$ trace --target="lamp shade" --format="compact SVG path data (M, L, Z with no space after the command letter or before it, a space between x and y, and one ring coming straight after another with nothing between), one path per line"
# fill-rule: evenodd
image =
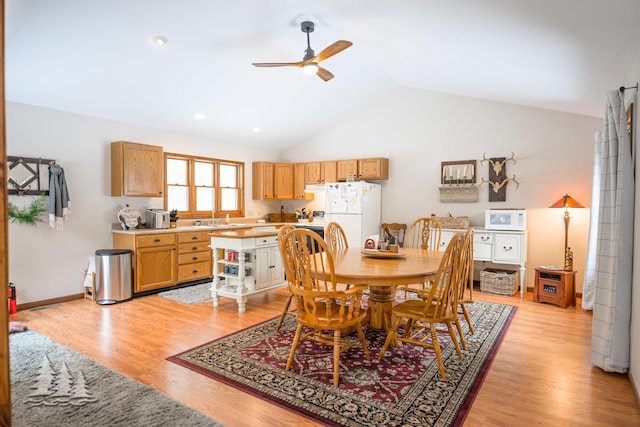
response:
M567 194L563 195L558 201L551 205L550 208L584 208L584 206L577 202L577 201Z

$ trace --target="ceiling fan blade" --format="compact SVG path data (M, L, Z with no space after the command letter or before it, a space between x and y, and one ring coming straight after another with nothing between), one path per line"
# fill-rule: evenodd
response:
M343 40L339 40L334 43L323 50L312 60L317 63L322 61L334 55L351 46L353 43L349 41Z
M303 63L303 61L297 61L299 62L278 63L253 63L251 64L257 67L271 67L290 66L294 66L301 67Z
M331 72L321 67L318 67L317 75L325 81L327 81L333 78L334 76Z

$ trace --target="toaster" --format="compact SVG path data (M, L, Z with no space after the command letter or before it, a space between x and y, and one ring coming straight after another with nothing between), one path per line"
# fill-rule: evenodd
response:
M164 210L158 209L146 209L146 227L152 229L166 229L170 228L170 216L169 212Z

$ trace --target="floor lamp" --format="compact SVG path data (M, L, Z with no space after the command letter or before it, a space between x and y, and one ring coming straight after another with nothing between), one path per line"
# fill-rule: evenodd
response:
M563 217L564 223L565 232L564 247L564 270L569 271L573 271L573 254L568 245L568 232L570 219L569 208L585 208L583 206L570 196L567 193L556 202L549 207L552 208L565 208L565 212Z

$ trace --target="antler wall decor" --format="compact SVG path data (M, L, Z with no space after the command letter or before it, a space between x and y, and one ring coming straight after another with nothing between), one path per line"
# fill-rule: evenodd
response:
M520 186L514 174L512 178L508 178L506 172L506 163L511 160L516 165L515 155L513 151L510 158L503 157L497 158L487 158L485 153L483 153L483 157L480 161L481 164L485 162L489 162L489 179L482 178L480 184L481 185L485 183L489 184L493 191L489 191L489 201L506 201L506 187L509 182L512 181L516 184L516 189Z
M486 153L483 153L483 157L480 161L481 164L486 161L488 161L492 167L496 175L500 175L501 170L508 160L512 160L516 165L516 161L514 157L514 153L512 151L512 156L509 158L486 158Z
M516 175L512 175L514 176L511 178L506 178L500 182L492 182L481 177L481 181L480 185L487 183L491 185L492 189L495 193L498 193L500 189L504 186L509 182L512 181L516 183L516 190L519 186L519 182L516 179Z

